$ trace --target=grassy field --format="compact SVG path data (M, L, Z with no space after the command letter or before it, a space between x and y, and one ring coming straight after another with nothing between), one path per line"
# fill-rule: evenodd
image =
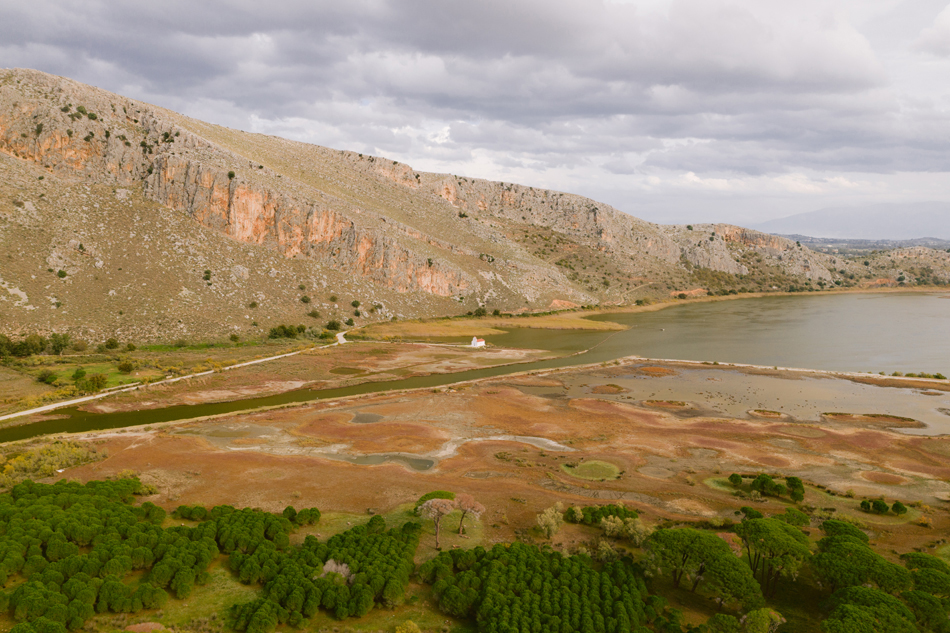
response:
M613 464L607 462L595 460L583 462L574 467L566 463L561 466L562 470L573 477L594 481L613 480L619 478L620 474L620 469Z
M359 334L368 338L387 339L385 338L426 338L497 335L509 329L520 328L563 330L614 331L626 329L622 325L606 321L593 321L585 318L588 314L574 311L522 317L510 316L493 316L464 318L426 319L419 320L376 323L361 329Z
M133 351L118 349L102 353L65 353L61 356L37 355L22 359L10 358L0 368L0 414L11 412L82 394L68 392L75 382L73 375L81 368L87 377L97 374L106 375L105 389L133 383L154 381L170 376L196 373L313 346L305 341L280 339L274 341L185 345L181 346L160 345L138 348ZM55 376L51 384L39 382L38 378L43 371L51 371Z

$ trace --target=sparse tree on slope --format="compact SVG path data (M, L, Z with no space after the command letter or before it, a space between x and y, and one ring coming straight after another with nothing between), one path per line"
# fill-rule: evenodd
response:
M436 549L440 549L440 545L439 541L441 520L445 516L449 514L457 508L457 504L455 500L437 498L426 501L420 508L420 514L434 521L435 527Z
M485 506L478 502L470 495L465 493L458 494L456 500L458 508L461 512L458 534L463 534L464 530L463 523L466 516L471 515L474 519L478 519L486 510Z

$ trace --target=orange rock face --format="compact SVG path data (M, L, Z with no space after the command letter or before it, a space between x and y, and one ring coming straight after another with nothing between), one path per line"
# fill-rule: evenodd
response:
M306 201L253 184L231 180L223 170L179 157L162 155L155 159L153 172L147 179L149 196L164 205L188 213L203 225L219 230L236 240L273 247L287 257L306 256L338 269L372 279L400 292L421 291L448 297L466 291L470 284L464 273L441 263L430 264L427 259L415 254L381 231L360 226L322 201Z

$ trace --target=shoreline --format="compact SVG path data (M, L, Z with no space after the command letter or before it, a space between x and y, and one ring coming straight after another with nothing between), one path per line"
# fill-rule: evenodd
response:
M641 357L633 355L606 361L553 368L538 369L448 383L435 387L430 386L378 391L264 406L190 418L71 433L65 432L34 436L6 443L28 442L40 437L52 439L84 438L106 434L125 434L133 430L150 431L163 428L222 419L274 410L301 408L329 402L330 406L384 395L391 396L409 395L419 392L449 390L501 379L546 376L558 373L615 367L632 363L652 363L669 366L685 366L698 369L750 370L778 372L782 378L794 376L814 376L853 381L857 378L868 378L869 374L813 369L767 366L739 363L729 363ZM950 390L946 380L881 376L875 375L884 382L915 381L922 383L921 388L941 385ZM907 435L900 427L885 427L880 430ZM934 433L926 436L936 438L950 436L950 433ZM907 385L877 384L881 387L903 388Z
M769 366L740 363L664 358L651 358L632 355L589 364L511 372L495 376L443 383L436 388L460 385L507 376L517 376L587 368L627 362L635 359L639 361L707 368L743 369L838 378L884 387L936 388L941 391L950 391L950 383L943 379L882 375L878 373L852 372L806 368ZM166 379L151 383L125 386L108 392L60 402L0 416L0 422L47 413L90 401L103 399L115 394L138 390L216 373L225 373L231 369L265 362L299 354L301 350L240 363L215 370ZM672 300L646 306L621 306L596 310L569 309L565 311L582 317L645 312L654 312L689 303L705 303L790 295L790 293L750 293L737 295L699 297L687 300ZM895 293L934 294L945 292L932 287L927 288L851 289L809 293L818 295ZM386 390L384 386L388 381L375 382L370 381L337 387L327 387L326 390L376 384L381 385L381 389L340 397L351 398L383 393L411 392L417 388ZM441 344L424 340L407 339L393 340L362 338L344 342L375 344L385 342L393 344L406 343ZM298 406L327 399L318 398L267 406L264 408L279 408ZM0 428L14 428L42 422L42 420L24 420L0 426ZM360 330L367 326L361 326L339 334L337 342L319 348L337 347L343 334ZM586 353L598 346L562 355L554 358L568 358ZM511 367L536 361L519 361L497 365L491 368ZM237 398L208 404L231 404L254 398ZM437 375L449 376L462 371L443 374L423 374L411 378L419 378ZM593 330L568 327L553 329L589 332ZM608 338L622 330L604 330ZM249 412L261 409L252 407L231 413ZM509 327L513 330L527 326L516 323ZM441 317L448 321L454 317ZM130 415L139 410L129 410ZM293 389L282 393L293 393ZM419 387L426 390L433 387Z

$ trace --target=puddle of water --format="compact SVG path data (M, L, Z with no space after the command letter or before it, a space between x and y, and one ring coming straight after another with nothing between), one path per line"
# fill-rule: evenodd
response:
M361 424L368 424L375 423L385 418L381 415L372 413L357 412L351 421L352 423Z
M358 465L378 465L389 462L393 462L400 463L416 471L420 472L430 470L436 464L435 460L415 457L399 454L380 454L357 456L353 456L335 453L325 453L321 456Z

